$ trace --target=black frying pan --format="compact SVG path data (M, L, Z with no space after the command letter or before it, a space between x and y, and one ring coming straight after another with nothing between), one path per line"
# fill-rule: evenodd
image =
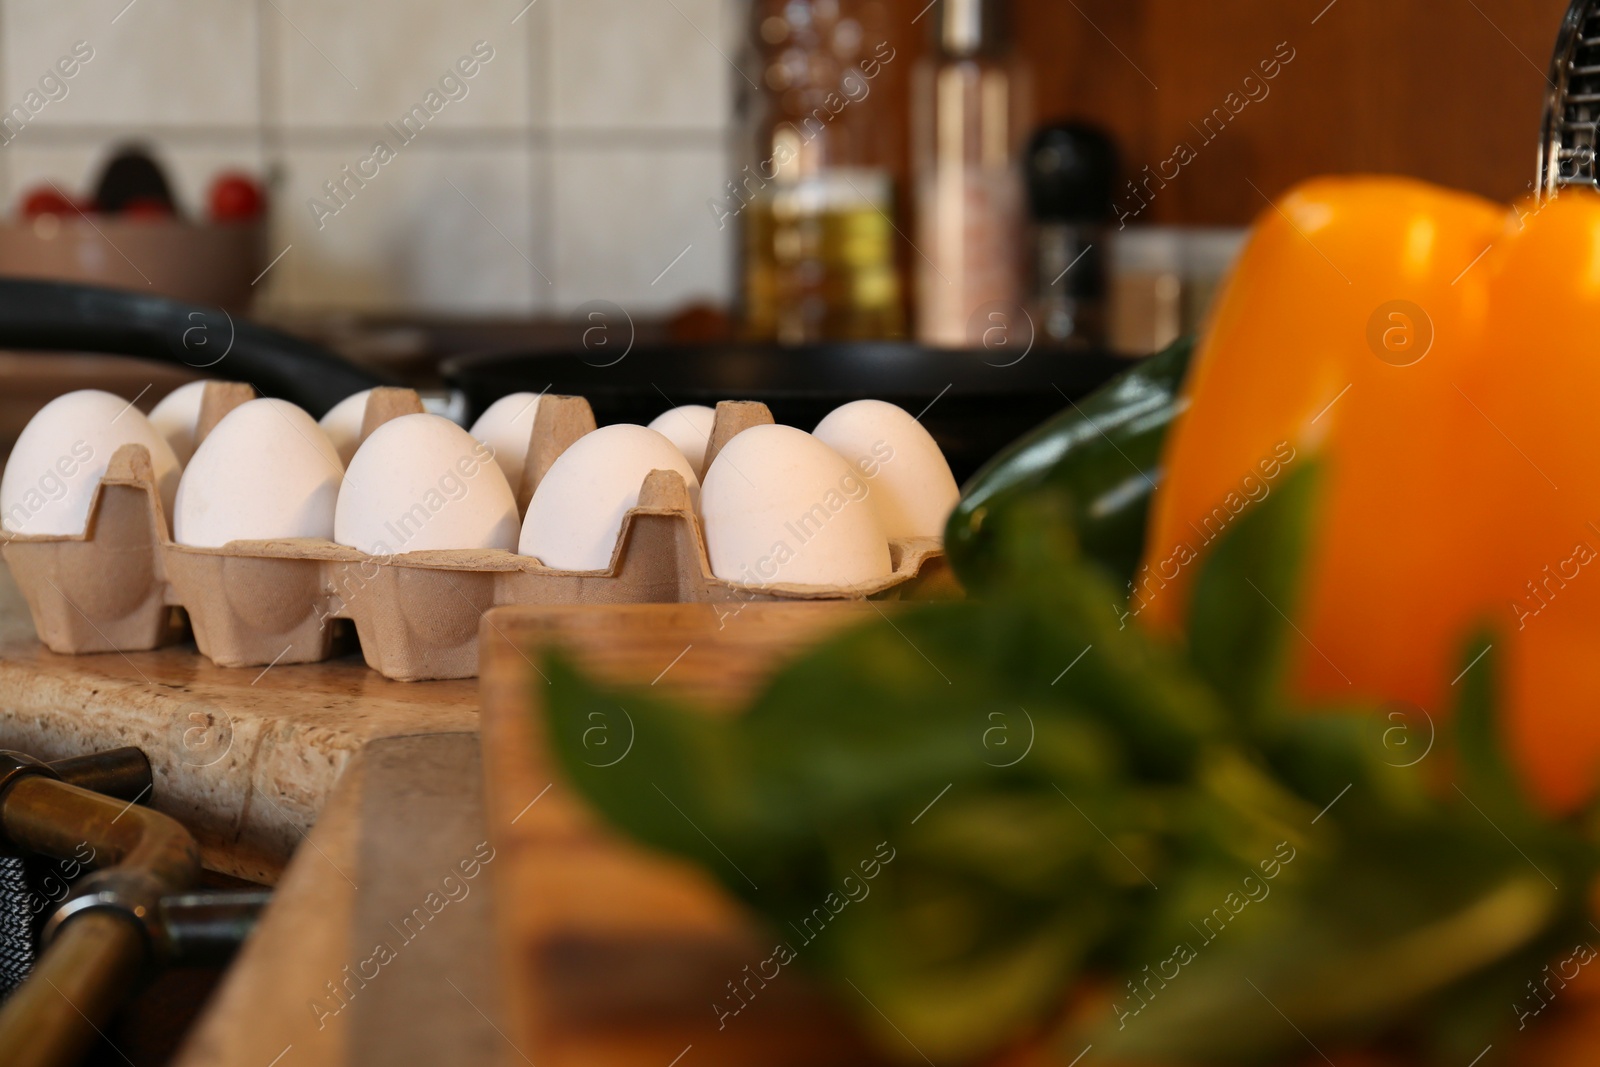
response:
M963 480L999 449L1128 366L1128 360L1103 353L949 351L901 343L850 343L791 348L741 344L632 349L619 358L615 348L563 353L498 352L453 358L443 366L446 383L464 393L473 417L506 393L524 391L585 396L601 423L646 423L671 406L731 399L762 400L780 421L809 430L834 407L853 399L872 398L890 401L921 417ZM395 384L308 342L227 316L224 312L146 294L49 281L0 279L0 349L78 351L135 356L178 363L225 379L249 382L264 395L288 399L319 417L344 397L375 385Z
M445 379L465 393L474 412L511 391L542 391L587 397L600 423L647 423L669 407L684 404L714 405L722 399L757 400L769 405L777 421L810 430L831 410L851 400L870 398L893 402L920 418L942 447L958 479L963 481L996 452L1073 401L1077 401L1129 366L1129 360L1104 353L1039 351L1018 360L1015 354L931 349L907 342L823 344L797 348L741 343L635 349L619 361L607 351L539 354L504 352L458 357L443 364Z
M179 364L228 380L250 382L262 395L291 400L318 418L344 397L377 385L396 384L375 373L353 365L314 344L229 316L227 312L148 294L62 282L0 278L0 350L88 352L138 357Z

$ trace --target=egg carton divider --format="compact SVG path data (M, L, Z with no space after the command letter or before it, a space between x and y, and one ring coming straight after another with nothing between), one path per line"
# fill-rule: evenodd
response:
M367 665L389 679L413 681L476 676L479 626L483 613L497 606L541 604L738 603L794 600L892 598L944 564L938 539L891 541L892 574L873 582L851 587L740 584L713 576L701 526L684 479L675 471L652 470L641 487L638 504L625 515L610 564L604 571L578 572L550 569L535 559L500 550L446 550L375 556L322 539L235 541L219 549L179 545L172 540L148 452L137 444L119 448L97 488L83 536L13 536L4 546L3 555L28 605L40 640L54 652L68 654L144 651L183 639L183 626L173 608L186 612L199 652L223 667L260 667L324 661L338 650L336 620L352 621ZM521 510L559 454L596 425L584 398L546 396L534 421L522 485L514 488ZM741 429L773 421L764 405L747 402L719 403L707 460ZM414 392L386 389L369 400L363 438L384 421L422 409ZM251 397L247 390L207 390L202 430Z

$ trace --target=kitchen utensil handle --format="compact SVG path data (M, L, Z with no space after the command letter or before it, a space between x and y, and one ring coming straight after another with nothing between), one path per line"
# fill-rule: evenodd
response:
M146 358L187 366L204 375L249 383L265 396L291 400L318 418L345 397L375 386L395 384L382 375L357 366L315 344L234 317L221 309L189 304L161 296L65 282L0 278L0 350L89 352Z

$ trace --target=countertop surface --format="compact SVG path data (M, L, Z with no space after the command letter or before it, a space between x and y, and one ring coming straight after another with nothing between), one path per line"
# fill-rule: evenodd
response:
M216 668L188 642L151 652L67 656L50 653L35 638L28 612L6 568L0 566L0 746L50 760L129 745L142 749L152 761L155 782L152 806L178 819L199 839L207 868L251 881L272 884L315 820L350 758L375 739L401 736L476 732L478 701L475 680L400 684L368 670L358 653L319 664L237 669Z

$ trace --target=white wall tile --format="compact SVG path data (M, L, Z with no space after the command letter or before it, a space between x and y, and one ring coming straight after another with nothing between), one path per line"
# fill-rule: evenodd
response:
M542 0L551 6L553 52L552 119L557 129L638 128L721 129L731 112L732 79L741 77L730 64L736 57L731 12L724 0Z
M691 299L725 300L730 290L730 263L736 229L720 230L706 202L718 196L726 179L725 153L719 149L597 149L568 147L555 151L555 285L558 307L570 311L592 299L607 299L622 305L630 313L667 311Z
M532 149L441 150L417 140L385 165L334 214L317 221L308 203L313 197L334 206L321 186L369 154L370 142L352 142L346 149L291 149L276 248L294 246L271 275L273 300L298 308L331 307L410 312L531 313L545 307L551 287L537 272L553 276L548 254L534 243L534 177Z
M282 161L272 253L294 244L264 282L272 302L288 308L348 307L381 311L533 313L572 308L601 296L648 314L674 308L687 299L728 297L733 231L719 233L705 204L726 180L720 133L732 119L737 0L373 0L0 0L0 110L17 102L76 40L89 40L96 54L11 145L0 145L0 213L10 212L20 194L47 177L80 194L87 193L113 143L134 138L154 145L187 212L200 215L214 173L230 166L265 174L269 162ZM399 121L479 39L494 47L495 57L363 191L319 230L305 203L329 179L367 155L385 123ZM444 179L452 180L484 214L470 206Z
M507 0L391 0L385 3L330 3L325 0L269 0L265 18L277 96L272 108L275 118L289 126L324 127L376 126L397 120L425 98L481 40L492 50L492 57L466 85L467 96L446 102L433 121L452 129L522 126L531 119L528 15L513 25L523 4Z
M42 107L34 123L47 126L126 123L248 125L258 121L260 96L255 0L134 0L97 0L91 3L63 3L58 0L6 0L0 12L0 55L4 70L4 108L17 104L76 42L86 41L94 55L67 84L67 96Z
M547 129L550 125L555 80L554 63L554 6L550 0L515 0L517 25L523 28L528 41L527 70L529 104L528 121L536 129Z

